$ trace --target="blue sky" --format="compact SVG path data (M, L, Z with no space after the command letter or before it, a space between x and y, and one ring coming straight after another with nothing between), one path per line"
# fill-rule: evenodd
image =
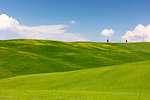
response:
M137 37L142 40L139 41L148 41L142 37L138 37L142 35L136 35L140 33L134 33L135 27L141 27L137 25L141 24L143 28L147 28L150 23L150 0L0 0L0 14L5 14L10 17L12 17L18 21L20 25L28 26L30 27L34 26L49 25L68 25L68 27L63 27L67 29L67 34L71 33L76 35L77 34L81 36L87 40L94 41L105 41L107 37L101 34L101 32L105 29L111 29L115 32L113 32L113 36L110 37L112 41L117 42L118 40L119 42L121 37L127 33L127 31L131 31L131 34L135 34L134 37L128 36L126 36L126 39L130 39L132 41L137 41ZM73 20L75 22L73 25L69 22ZM144 36L149 37L149 36L150 35L146 36L149 31L144 34ZM141 29L142 28L138 29L140 31Z

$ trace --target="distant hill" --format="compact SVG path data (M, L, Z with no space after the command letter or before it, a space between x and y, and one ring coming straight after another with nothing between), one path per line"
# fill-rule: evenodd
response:
M65 42L57 41L43 40L21 39L15 40L1 40L0 43L0 78L8 77L27 74L45 73L54 72L58 72L76 70L89 68L100 67L115 65L123 64L131 62L134 62L150 60L150 43L109 43L87 42Z

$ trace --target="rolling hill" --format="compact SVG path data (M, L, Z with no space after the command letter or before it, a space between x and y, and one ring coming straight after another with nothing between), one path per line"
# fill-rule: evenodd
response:
M150 47L150 43L127 43L129 44L123 43L107 43L85 42L65 42L57 41L41 40L19 39L17 40L1 40L0 43L0 78L10 77L19 75L32 74L41 73L58 72L76 70L89 68L102 67L106 66L117 65L132 62L134 62L150 60Z
M150 43L109 43L87 42L67 42L44 40L20 39L14 40L0 40L0 100L149 100L150 98L150 47Z
M126 64L110 66L107 67L93 68L81 70L65 72L56 72L54 73L42 74L26 75L9 78L1 79L0 82L0 93L1 95L11 99L11 98L15 100L20 100L24 99L26 100L31 99L56 100L149 100L150 98L150 77L150 61L145 61L143 62L142 62Z

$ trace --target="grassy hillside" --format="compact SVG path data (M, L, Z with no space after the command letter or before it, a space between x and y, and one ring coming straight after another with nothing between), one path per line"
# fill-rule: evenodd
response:
M127 43L129 44L123 43L106 43L84 42L62 42L58 41L40 40L21 39L19 40L1 40L0 43L0 78L8 77L26 74L46 73L53 72L58 72L76 70L88 68L101 67L106 66L123 64L131 62L136 62L141 61L150 60L150 47L150 43Z
M150 43L107 43L85 42L65 42L57 41L41 40L21 39L19 40L1 40L0 43L0 100L24 100L22 99L29 100L68 100L149 100L150 98L150 47Z
M60 72L45 74L26 75L3 79L0 80L0 93L1 97L8 99L20 100L21 99L32 99L37 100L41 99L54 100L149 100L150 98L150 72L150 61L143 61L145 62L132 63L128 64L118 65L106 67L94 68L81 70L65 72Z

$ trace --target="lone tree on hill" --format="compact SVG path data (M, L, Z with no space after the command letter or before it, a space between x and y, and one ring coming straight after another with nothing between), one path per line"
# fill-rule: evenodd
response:
M109 41L109 39L107 39L107 44Z

